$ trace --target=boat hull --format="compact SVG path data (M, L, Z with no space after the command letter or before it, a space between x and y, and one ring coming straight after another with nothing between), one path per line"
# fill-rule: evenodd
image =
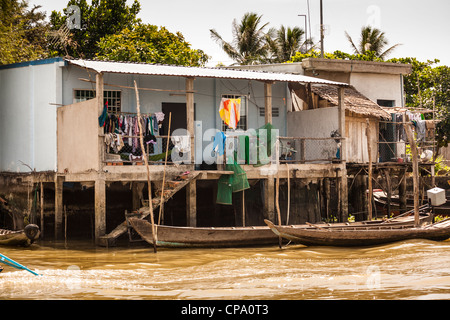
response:
M280 237L274 233L268 226L240 227L184 227L160 225L155 225L157 236L157 240L156 245L160 247L175 247L179 248L198 247L234 247L255 246L280 244ZM355 222L350 224L346 223L320 224L321 228L346 228L350 226L354 228L371 228L378 225L387 225L391 226L410 225L414 224L414 217L410 216L404 216L382 221L371 221ZM139 235L144 240L153 246L152 226L150 222L146 220L137 218L130 218L129 222L131 226ZM431 223L432 215L428 213L423 213L420 218L421 224ZM298 229L302 228L307 229L311 227L307 224L303 224L294 226Z
M416 227L410 225L390 226L387 225L363 229L363 228L322 229L314 228L295 228L295 226L275 226L271 221L264 220L276 235L293 242L309 246L343 246L347 247L354 246L368 246L388 243L413 239L422 239L438 241L447 240L450 236L450 220L434 224Z
M35 240L39 238L40 234L39 227L33 224L29 224L23 230L13 231L4 229L0 229L0 245L9 246L30 246Z
M274 234L268 226L242 227L220 227L216 228L212 227L183 227L159 225L155 225L157 237L157 246L162 247L184 248L195 247L239 247L248 246L271 245L279 243L279 237ZM147 220L132 218L129 221L134 230L149 244L153 245L152 226Z

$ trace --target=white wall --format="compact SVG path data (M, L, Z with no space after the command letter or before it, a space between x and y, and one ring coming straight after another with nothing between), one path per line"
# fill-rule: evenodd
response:
M403 106L402 85L401 75L395 74L385 74L363 73L350 73L350 84L352 85L360 92L368 98L376 103L378 99L385 100L394 100L395 102L394 106Z
M2 98L0 102L0 171L21 172L29 172L30 170L24 163L37 171L56 170L56 106L51 104L61 103L61 73L60 62L57 58L29 63L24 63L0 68L0 94Z

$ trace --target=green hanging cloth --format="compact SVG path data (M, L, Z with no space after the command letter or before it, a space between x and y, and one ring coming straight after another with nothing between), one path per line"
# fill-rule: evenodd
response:
M226 170L235 172L233 174L229 174L223 175L219 178L218 183L218 189L216 202L220 204L232 205L232 193L242 191L250 188L247 177L246 173L238 163L235 160L233 164L226 164Z

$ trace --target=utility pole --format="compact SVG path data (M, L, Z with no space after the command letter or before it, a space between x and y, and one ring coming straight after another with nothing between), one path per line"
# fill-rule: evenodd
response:
M324 58L324 33L323 16L323 0L320 0L320 30L321 54L321 58Z
M307 19L307 15L303 14L297 16L303 16L305 19L305 38L306 52L308 52L308 40Z

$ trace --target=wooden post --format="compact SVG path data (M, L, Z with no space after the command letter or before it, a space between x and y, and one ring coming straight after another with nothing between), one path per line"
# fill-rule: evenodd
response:
M390 169L385 169L384 172L385 177L386 181L386 186L387 190L386 195L387 193L387 210L388 218L390 217L391 211L391 203L392 191L391 180L390 176L391 172Z
M410 143L410 148L412 153L413 169L413 184L414 204L415 227L419 225L419 176L418 157L418 153L416 145L410 123L405 123L405 129L408 139Z
M274 221L275 216L274 199L274 179L272 175L269 175L267 179L264 179L264 214L267 219L271 221Z
M195 163L195 140L194 133L195 135L194 120L195 122L194 115L194 95L193 91L194 87L194 77L186 77L186 101L187 129L188 133L189 131L191 144L190 151L191 164L194 169ZM196 213L197 209L196 202L196 181L192 180L186 187L186 203L187 225L192 227L196 227Z
M135 91L136 97L136 104L138 121L140 140L139 138L142 154L146 167L147 172L148 192L149 206L149 210L151 221L152 229L152 233L154 252L157 253L157 236L156 232L157 232L155 225L153 212L152 191L151 184L149 167L148 160L148 156L145 150L144 142L143 137L143 130L141 122L140 103L138 90L136 81L134 80Z
M41 236L43 239L44 235L44 191L43 182L40 182L40 230Z
M338 91L338 128L340 135L341 133L341 138L340 143L341 141L340 154L340 160L342 161L346 161L346 141L345 136L346 138L345 123L345 105L344 100L345 88L339 86Z
M264 82L264 86L265 104L265 124L272 123L272 82Z
M163 178L161 191L161 195L159 209L158 224L162 223L161 222L163 212L164 202L165 179L167 163L168 154L170 138L171 124L171 111L169 114L169 119L168 134L166 146L165 160L164 167Z
M95 240L98 245L100 237L105 235L106 231L106 184L105 180L103 176L99 176L95 182L95 191L94 189L95 197L95 236Z
M338 119L339 133L341 134L340 147L340 158L342 166L341 172L340 187L340 205L341 221L346 222L348 219L348 190L347 171L346 167L347 149L346 145L345 116L345 87L338 87Z
M55 240L61 239L62 237L62 231L63 209L63 185L64 179L65 178L56 176L55 179Z
M399 197L400 209L400 213L403 213L407 211L407 186L406 179L406 169L402 169L401 172L402 177L399 186Z
M197 227L196 221L197 223L196 215L197 211L196 200L197 193L196 195L196 181L197 180L193 179L186 186L186 202L187 226L193 227Z
M287 226L289 222L290 208L290 172L289 165L290 164L286 163L287 173L287 189L288 187L287 196L287 211L286 220L286 224Z
M366 125L367 123L366 132L367 139L368 161L368 212L368 220L372 220L372 202L373 196L372 177L372 170L373 172L372 163L372 158L371 145L370 141L371 135L370 124L369 119L366 119Z
M194 77L187 77L185 85L186 89L186 106L187 126L187 130L190 136L190 143L191 141L190 150L190 156L191 164L194 165L195 163L195 141L194 134L195 136L194 120L195 122L194 115Z
M104 107L104 79L102 73L96 73L96 97L97 101L98 117L102 114ZM98 126L98 171L102 171L104 163L105 155L104 149L105 151L104 143L102 135L103 135L103 128Z
M245 213L246 215L245 210L245 190L243 190L242 193L242 226L245 227Z

